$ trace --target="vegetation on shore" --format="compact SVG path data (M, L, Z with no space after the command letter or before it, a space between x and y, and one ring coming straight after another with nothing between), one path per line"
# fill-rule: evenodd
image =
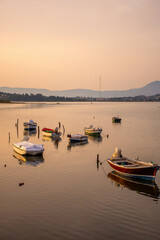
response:
M31 94L19 94L13 93L15 94L0 92L0 103L9 103L13 101L33 102L156 102L160 101L160 94L158 94L151 96L147 96L141 95L143 96L129 97L123 97L105 98L101 98L83 97L66 97L60 96L62 97L56 96L45 96L41 94L35 94L37 95Z
M11 103L11 101L7 99L8 100L0 99L0 103Z

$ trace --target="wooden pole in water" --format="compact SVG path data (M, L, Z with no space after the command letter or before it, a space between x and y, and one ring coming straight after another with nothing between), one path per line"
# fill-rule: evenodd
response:
M63 136L65 132L65 128L63 124Z
M99 154L97 154L97 163L99 163Z
M99 161L100 163L99 158L99 154L97 154L97 171L99 168Z
M19 119L17 119L17 137L19 137L18 129Z
M40 131L40 127L38 125L38 137L39 139Z
M9 144L10 142L10 131L9 133Z

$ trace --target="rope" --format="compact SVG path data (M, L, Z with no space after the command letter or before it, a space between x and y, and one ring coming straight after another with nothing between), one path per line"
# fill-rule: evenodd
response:
M101 164L102 168L102 169L105 175L107 176L106 172L105 171L103 166Z
M100 164L101 166L103 162L104 163L106 160L107 162L107 159L102 162L100 162Z

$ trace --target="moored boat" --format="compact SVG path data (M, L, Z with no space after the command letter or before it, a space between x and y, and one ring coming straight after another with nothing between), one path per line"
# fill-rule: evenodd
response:
M54 129L44 128L42 130L42 134L47 137L60 137L61 136L61 132L59 130L58 132L58 127L56 127L54 131Z
M113 117L112 120L113 123L121 123L121 118L119 117Z
M79 134L74 135L68 134L67 136L71 142L79 142L88 141L88 136Z
M39 144L35 144L27 141L25 139L23 140L22 141L18 143L14 143L13 146L14 151L22 155L38 155L42 154L44 150L43 145Z
M123 156L121 153L121 149L116 148L115 151L115 152L112 156L112 157L107 160L109 164L114 170L120 174L130 177L143 179L150 180L154 181L155 179L156 173L159 168L159 166L155 164L151 163L147 163L136 159L137 160L133 160Z
M101 134L102 130L101 128L97 128L93 127L93 125L88 126L90 127L86 127L84 128L85 134L91 135L94 136L98 135L97 136Z
M35 130L37 126L37 123L32 120L29 120L29 122L25 122L23 123L24 129L25 130Z

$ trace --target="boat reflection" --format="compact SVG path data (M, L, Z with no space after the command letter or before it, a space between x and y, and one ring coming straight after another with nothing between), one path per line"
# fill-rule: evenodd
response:
M103 139L101 135L97 136L88 136L88 139L94 141L92 142L98 143L102 142Z
M23 136L32 136L30 135L35 136L37 134L37 130L35 129L33 130L24 130L23 134L25 135Z
M88 142L88 140L80 142L69 142L68 146L67 147L68 151L69 150L73 147L78 146L82 146L87 144Z
M113 171L109 173L108 173L107 177L113 182L114 182L116 187L127 188L133 191L135 191L140 194L143 195L157 199L159 199L160 190L159 189L156 183L152 181L144 180L139 180L131 178L124 176L121 175L114 171Z
M48 141L53 142L55 147L58 149L59 144L61 140L62 140L60 136L54 136L50 137L46 136L43 136L42 139L44 141Z
M13 158L14 156L17 160L18 159L20 165L25 163L26 164L33 166L36 166L41 163L44 163L44 160L43 155L31 156L21 155L15 152L14 151Z

